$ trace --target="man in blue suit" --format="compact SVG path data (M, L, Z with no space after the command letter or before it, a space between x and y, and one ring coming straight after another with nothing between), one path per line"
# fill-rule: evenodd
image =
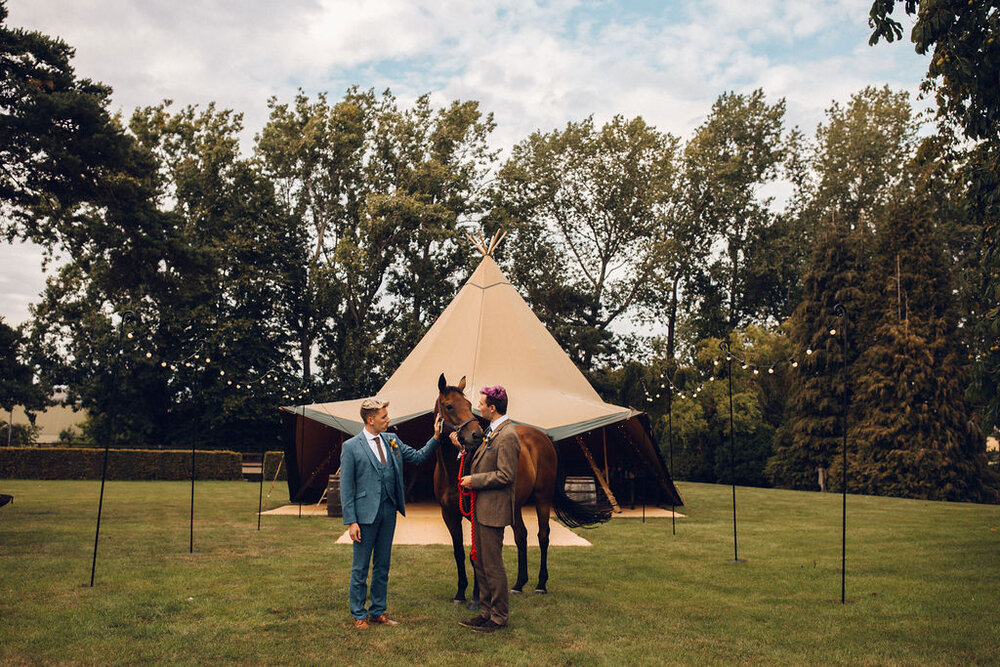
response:
M375 399L367 399L361 405L360 414L365 426L359 434L343 443L340 470L340 490L344 524L349 526L349 534L353 541L353 558L349 591L350 609L356 629L367 629L372 622L392 626L399 624L387 616L387 586L391 552L397 511L405 516L403 461L419 466L433 455L438 446L442 428L440 417L435 424L434 437L420 450L411 448L394 435L385 433L389 423L388 402ZM369 564L372 568L370 609L365 610Z

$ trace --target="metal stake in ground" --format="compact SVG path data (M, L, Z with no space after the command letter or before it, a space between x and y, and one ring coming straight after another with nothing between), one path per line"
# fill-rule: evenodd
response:
M669 459L670 467L670 472L671 480L677 480L674 474L673 451L672 416L672 401L673 385L671 384L667 394L668 424ZM673 494L671 494L671 510L672 534L676 536L676 520L675 522L676 507Z
M734 540L734 555L733 562L739 562L738 553L737 528L736 489L735 445L734 428L733 394L732 385L732 359L734 355L729 345L728 341L720 341L720 348L727 354L727 367L729 402L730 440L731 448L731 465L730 472L732 479L733 536Z
M195 471L196 441L192 436L191 457L191 485L190 508L190 528L189 553L193 554L193 531L194 509L195 485Z
M113 365L111 394L111 413L109 421L109 431L106 442L103 459L98 511L90 583L90 587L94 586L96 567L96 562L103 505L103 497L106 480L110 445L116 436L117 414L119 407L118 394L119 370L123 353L121 349L124 327L127 320L136 320L136 315L131 311L125 311L121 316L118 328L117 349Z
M848 351L848 320L846 308L842 304L837 304L834 309L835 313L841 318L841 329L843 345L843 389L842 424L843 438L842 505L842 581L841 604L846 604L846 518L847 496L847 432L849 400Z

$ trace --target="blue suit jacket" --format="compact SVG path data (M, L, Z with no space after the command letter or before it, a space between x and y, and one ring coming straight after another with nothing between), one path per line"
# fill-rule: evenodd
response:
M344 525L353 523L368 524L374 522L378 512L381 493L381 483L377 467L379 463L376 455L368 444L364 431L343 443L340 466L340 492ZM400 500L399 512L405 516L405 501L403 479L403 461L419 466L431 457L440 443L432 437L422 449L417 450L403 443L396 434L384 433L380 435L387 458L387 464L395 466L396 478L396 498Z

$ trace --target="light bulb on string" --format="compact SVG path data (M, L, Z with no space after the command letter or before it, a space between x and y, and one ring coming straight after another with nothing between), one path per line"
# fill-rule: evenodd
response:
M205 361L206 364L211 363L211 360L208 356L207 358L206 356Z
M809 347L806 351L807 356L808 355L812 355L813 354L813 350L810 348Z
M831 328L829 332L829 333L831 336L835 336L837 332L835 328Z
M151 352L146 352L145 355L146 358L148 359L152 358L152 356Z
M231 386L233 384L231 380L227 381L227 386ZM238 386L237 384L237 388L239 388Z
M797 368L799 364L798 363L797 361L793 361L792 360L791 365L793 368Z
M167 363L165 362L161 362L160 366L165 368L167 365Z
M220 376L224 376L225 375L225 371L221 369L220 370L219 372Z
M132 332L128 332L126 336L129 339L133 339L133 337L134 337Z
M753 370L753 374L755 375L759 375L759 369L755 367Z
M773 367L769 367L768 372L769 374L773 374L774 372L774 367L772 366Z

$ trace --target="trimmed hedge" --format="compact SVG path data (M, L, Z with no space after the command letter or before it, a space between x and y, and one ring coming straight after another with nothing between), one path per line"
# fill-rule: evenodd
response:
M34 447L0 447L0 478L33 479L101 479L104 450L99 448L61 447L44 448ZM110 449L109 453L107 478L114 480L183 480L191 478L191 450ZM231 451L207 451L197 450L195 479L206 480L242 480L241 454Z
M286 462L283 461L284 452L280 451L269 451L265 453L263 461L263 477L265 481L269 482L275 479L275 473L280 461L280 471L277 480L287 481L287 473Z

